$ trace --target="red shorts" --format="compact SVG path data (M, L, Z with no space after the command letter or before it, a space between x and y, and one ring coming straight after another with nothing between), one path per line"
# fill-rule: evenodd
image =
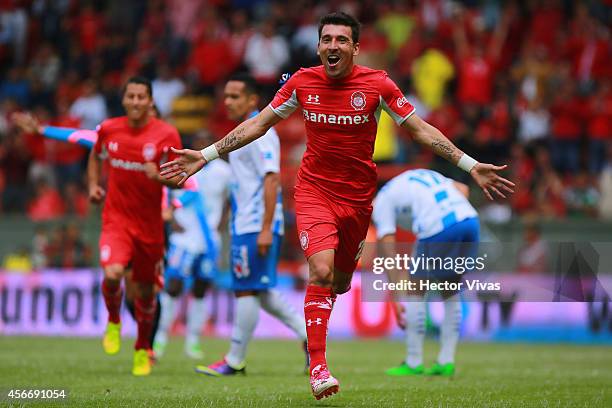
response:
M298 232L301 246L307 258L316 253L328 249L335 249L334 268L346 273L352 273L355 269L365 241L372 213L372 206L364 207L355 207L334 202L312 187L302 183L295 193L295 207Z
M158 280L158 276L162 273L164 249L164 242L145 242L140 239L125 226L119 227L115 223L112 227L103 225L99 243L100 261L102 267L115 264L119 264L132 269L132 280L136 282L145 283L151 283L155 284Z

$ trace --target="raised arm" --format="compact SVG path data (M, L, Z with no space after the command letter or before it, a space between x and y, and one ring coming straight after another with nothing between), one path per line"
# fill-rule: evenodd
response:
M181 179L178 185L182 185L186 179L201 169L206 163L219 157L219 155L226 154L239 148L257 139L265 134L268 130L282 119L282 118L275 114L270 107L266 107L258 115L243 122L230 132L224 138L200 151L188 149L172 149L179 157L162 165L160 175L166 178L170 178L180 175Z
M403 122L402 127L407 128L415 140L435 153L468 172L482 189L484 193L489 200L493 200L492 192L505 199L505 196L502 190L508 193L513 193L514 183L498 175L497 172L505 169L507 165L499 166L478 162L459 149L436 128L420 118L418 115L414 114Z

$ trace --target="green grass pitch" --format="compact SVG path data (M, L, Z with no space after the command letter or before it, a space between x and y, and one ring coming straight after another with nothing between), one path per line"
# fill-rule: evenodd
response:
M303 355L298 342L273 340L256 340L250 345L246 377L212 378L194 374L194 363L182 354L183 338L172 338L166 354L148 378L135 378L130 374L133 339L125 339L120 354L111 357L104 354L99 339L0 337L0 388L4 395L9 388L68 388L70 393L68 401L56 404L28 402L11 406L182 407L442 407L612 407L612 348L599 346L543 345L470 343L460 344L457 359L458 374L452 379L423 377L389 378L384 375L384 369L401 361L405 351L402 343L383 340L331 341L327 354L332 373L340 380L340 393L329 399L315 401L309 390L308 379L303 373ZM206 339L204 343L206 352L205 363L213 362L227 350L227 340ZM426 361L431 363L437 352L437 344L428 341L426 348ZM11 405L4 396L0 400L0 406Z

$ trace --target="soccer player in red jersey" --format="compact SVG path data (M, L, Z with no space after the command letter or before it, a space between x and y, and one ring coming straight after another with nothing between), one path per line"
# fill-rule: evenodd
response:
M378 118L382 108L389 113L398 124L408 129L416 141L470 173L490 200L494 192L504 198L504 192L512 192L513 183L496 174L507 167L480 163L465 154L436 129L414 114L414 108L384 71L375 70L354 64L354 58L359 52L359 23L346 13L332 13L320 19L318 53L323 65L300 70L289 79L277 93L273 101L258 115L242 123L221 140L201 151L174 150L180 157L163 165L161 175L167 177L183 176L182 182L220 154L226 154L241 147L262 136L269 128L288 116L300 105L304 118L308 145L298 175L295 196L297 222L300 241L309 265L309 280L304 303L310 361L310 381L313 395L318 399L334 394L339 390L339 383L329 372L325 356L328 321L337 295L348 291L353 273L361 252L370 220L377 176L372 158Z
M136 287L135 305L138 334L135 347L133 374L138 376L149 375L151 368L147 352L156 306L154 287L161 268L164 248L163 221L161 215L162 191L163 184L175 188L182 177L163 178L158 175L158 166L168 158L169 148L182 142L175 128L149 114L153 102L150 82L146 78L134 77L128 80L124 90L122 103L126 111L126 116L109 119L101 123L97 130L98 137L89 157L87 173L90 200L99 204L104 198L100 244L100 258L104 273L102 292L109 315L109 319L103 342L104 351L109 354L116 354L120 347L120 308L122 296L120 282L129 266L132 270L132 279ZM103 159L108 161L108 192L100 185L100 175Z

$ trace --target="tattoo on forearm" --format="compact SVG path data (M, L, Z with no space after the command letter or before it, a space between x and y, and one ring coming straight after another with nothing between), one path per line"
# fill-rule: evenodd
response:
M461 155L461 151L454 146L451 142L445 139L438 139L433 140L431 144L433 151L437 154L451 161L456 162L458 161Z
M220 154L224 154L234 150L236 147L240 147L245 131L245 127L241 126L228 134L227 136L218 142L217 141L216 147L219 153Z

